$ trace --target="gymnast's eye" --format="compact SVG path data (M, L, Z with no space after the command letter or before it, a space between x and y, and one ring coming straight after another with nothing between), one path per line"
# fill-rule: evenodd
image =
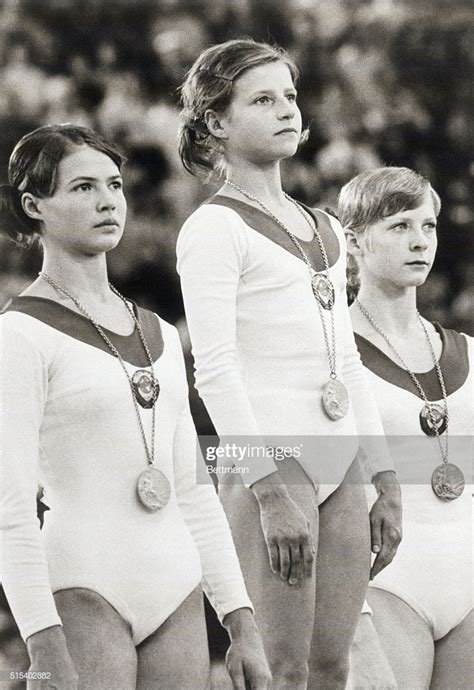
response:
M269 96L265 95L264 95L259 97L254 101L255 104L264 105L272 101Z
M92 189L92 187L91 183L87 182L83 182L73 187L73 191L79 191L84 192L88 191Z

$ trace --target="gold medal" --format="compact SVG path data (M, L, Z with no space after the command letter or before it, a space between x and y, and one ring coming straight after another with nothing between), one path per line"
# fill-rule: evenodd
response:
M451 463L443 463L435 468L432 475L431 482L433 490L437 497L445 501L449 501L457 499L463 492L465 485L465 478L460 468Z
M348 392L343 383L336 379L330 379L325 385L323 390L322 401L323 407L327 415L333 420L337 420L342 418L347 414L349 407L349 397Z
M150 467L141 472L138 478L137 485L137 494L139 501L144 508L151 512L155 512L160 509L166 506L170 498L171 490L169 482L166 476L162 471L155 467Z

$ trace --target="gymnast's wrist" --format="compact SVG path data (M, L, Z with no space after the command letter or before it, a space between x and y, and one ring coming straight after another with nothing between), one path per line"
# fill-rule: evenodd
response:
M250 608L242 607L226 614L223 620L223 624L227 631L231 640L233 640L248 635L249 631L256 631L257 628L253 612Z
M35 656L43 654L45 650L55 649L59 651L66 651L67 647L66 640L62 626L58 625L55 625L39 631L29 636L26 641L27 650L31 660L33 661Z
M251 485L251 490L259 504L260 508L266 507L279 501L288 501L289 497L288 490L282 481L278 472L275 472L270 475L264 477Z
M400 486L397 475L394 470L385 470L376 473L372 478L372 482L376 489L378 494L384 494L393 491L397 493L400 492Z

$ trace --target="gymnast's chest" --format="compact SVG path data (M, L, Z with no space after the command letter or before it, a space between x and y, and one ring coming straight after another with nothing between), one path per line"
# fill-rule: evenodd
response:
M260 298L267 302L267 310L269 307L268 300L277 299L296 305L302 310L306 307L312 311L316 307L311 285L311 279L314 271L299 254L295 255L277 243L254 232L250 237L248 244L248 251L245 257L240 278L238 293L238 299L253 301ZM343 269L342 262L338 260L334 265L329 268L328 273L337 293L343 292L345 288L345 273Z
M51 426L89 423L95 427L105 424L117 425L135 406L132 384L146 368L150 372L150 367L140 367L99 349L73 340L67 347L58 348L48 364L47 385L43 422L43 429L47 429ZM153 366L154 375L159 385L159 402L165 404L171 413L179 410L182 404L182 393L176 383L179 374L172 360L166 361L165 353ZM139 404L139 409L146 422L150 411Z

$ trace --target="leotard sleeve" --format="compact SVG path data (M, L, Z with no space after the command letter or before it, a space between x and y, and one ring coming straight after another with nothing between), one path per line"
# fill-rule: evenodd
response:
M354 411L358 433L361 438L361 443L365 451L365 460L367 473L372 477L379 472L389 470L396 471L389 451L375 397L372 391L356 345L348 307L344 303L343 314L343 330L345 334L344 349L344 362L342 372L345 383L347 387ZM330 217L332 226L340 239L342 247L346 246L343 230L336 218ZM341 296L345 300L345 286Z
M197 455L196 434L187 399L179 419L175 435L174 452L175 482L177 501L200 554L203 576L203 587L221 622L227 614L239 608L247 607L253 610L246 589L230 531L223 509L210 479L200 472L201 477L198 481L196 475L196 462L205 462Z
M192 341L195 366L196 387L207 408L219 436L260 436L260 431L242 380L236 344L236 307L239 283L244 269L247 250L247 238L238 223L238 219L230 209L209 205L199 208L184 225L179 237L177 246L178 264L187 322ZM250 472L244 476L246 487L279 469L269 456L249 466Z
M1 437L0 535L1 539L0 550L1 560L0 575L9 604L24 640L38 631L61 623L55 605L49 581L48 569L37 514L36 501L40 444L39 435L48 384L47 366L41 354L29 339L5 323L5 316L0 321L1 373L0 389Z

